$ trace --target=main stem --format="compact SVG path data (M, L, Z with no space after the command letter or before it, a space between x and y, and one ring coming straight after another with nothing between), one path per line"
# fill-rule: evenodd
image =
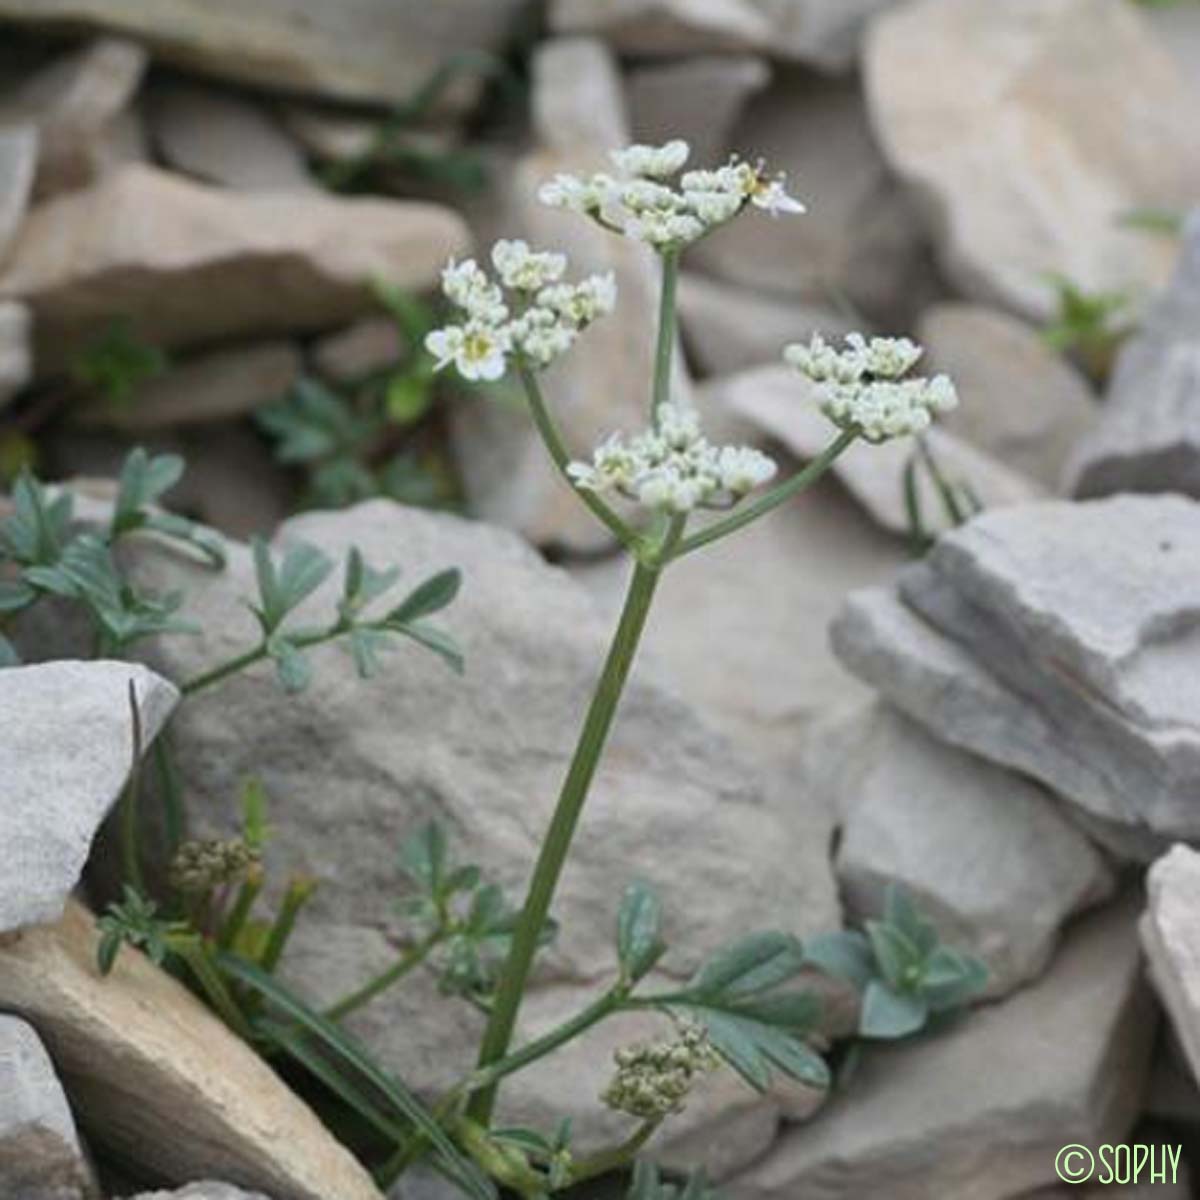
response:
M659 577L659 566L638 562L635 567L621 616L548 831L541 848L481 1046L478 1065L482 1071L505 1056L510 1045L527 979L573 837L643 631ZM498 1084L493 1083L473 1095L468 1110L470 1116L484 1126L490 1122Z
M669 400L670 382L676 333L676 296L679 268L679 251L670 251L663 255L660 307L654 369L652 412L653 423L657 425L657 417L660 407Z

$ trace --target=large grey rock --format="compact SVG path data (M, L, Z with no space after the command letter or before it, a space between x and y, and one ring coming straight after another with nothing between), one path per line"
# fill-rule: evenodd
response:
M214 1182L192 1183L176 1191L158 1191L141 1193L131 1200L270 1200L260 1192L251 1193L227 1184Z
M922 317L918 340L927 348L922 370L946 373L954 380L961 399L959 408L941 418L942 427L1014 470L1023 473L1053 492L1059 488L1065 463L1077 443L1094 427L1100 411L1086 378L1064 358L1049 348L1030 325L1001 311L967 303L943 303L928 309Z
M150 744L174 707L179 695L172 685L135 663L97 662L64 662L0 669L0 760L5 763L4 805L0 807L0 840L5 846L6 868L0 876L0 933L58 919L80 876L96 830L122 790L131 767L133 742L130 685L134 687L143 730L143 748Z
M1122 902L1086 918L1075 927L1047 973L1037 982L1000 1003L973 1010L961 1023L916 1042L868 1049L849 1087L806 1126L787 1132L763 1160L733 1182L732 1192L745 1200L857 1200L861 1196L886 1195L892 1200L1004 1200L1056 1180L1054 1158L1064 1144L1122 1143L1137 1113L1154 1034L1155 1011L1141 976L1132 905Z
M369 280L378 275L401 287L418 290L431 286L448 257L462 252L468 239L464 225L452 211L433 204L286 194L256 195L215 190L148 167L132 165L90 188L41 205L27 219L0 282L0 298L23 298L35 313L38 371L60 369L115 312L128 318L133 335L167 346L191 345L227 337L322 329L344 323L376 307Z
M1200 569L1200 506L1181 496L1128 496L1084 503L1048 502L989 513L943 538L924 562L905 570L898 585L903 606L884 594L854 598L833 627L835 649L850 668L944 739L1034 776L1093 816L1136 837L1194 837L1200 830L1196 787L1200 764L1193 657L1197 573Z
M35 1031L19 1018L0 1014L0 1192L14 1200L96 1200L100 1192L77 1132L72 1115L49 1057Z
M1181 259L1168 289L1151 307L1137 335L1121 349L1099 426L1079 446L1067 470L1069 486L1075 495L1086 497L1125 491L1154 492L1176 491L1200 497L1200 209L1187 222Z
M2 267L10 246L20 226L31 198L38 158L38 133L34 123L0 128L0 267Z
M388 103L408 100L453 53L474 50L501 52L521 9L523 0L438 0L437 5L398 5L392 0L342 0L333 8L320 0L260 0L249 6L242 0L177 0L169 5L147 4L142 0L0 0L0 19L35 25L42 29L87 27L115 31L148 44L159 58L214 75L293 93L304 92L350 100ZM458 104L477 93L470 85L453 95Z
M835 867L845 904L860 919L881 913L885 890L891 882L901 884L938 926L943 942L978 955L989 968L988 996L1003 996L1038 976L1052 957L1062 925L1076 913L1109 897L1115 885L1114 874L1086 836L1066 819L1059 804L1036 783L935 740L912 721L884 704L856 712L839 738L853 750L842 757L835 802L844 816Z
M819 410L815 386L783 364L745 371L707 384L704 405L717 410L737 414L805 460L817 457L837 437L837 430ZM898 439L875 446L859 441L839 456L831 470L880 527L899 534L909 534L911 525L906 496L906 472L917 451L913 439ZM924 443L944 477L953 483L970 487L985 509L1021 504L1042 496L1039 485L940 428L933 428L924 435ZM953 523L930 472L919 459L916 480L922 524L928 533L948 529Z
M873 24L864 51L864 71L874 126L890 165L920 194L937 239L941 266L969 298L999 304L1040 320L1053 312L1054 294L1045 273L1058 272L1089 292L1154 290L1164 282L1174 252L1169 238L1132 234L1118 223L1122 213L1139 207L1184 208L1200 193L1200 147L1190 117L1198 98L1133 6L1121 0L1016 0L996 5L967 0L918 0L886 14ZM1124 87L1113 90L1097 64L1120 61Z
M0 301L0 408L4 407L31 379L33 371L31 346L32 334L32 322L28 308L21 303Z

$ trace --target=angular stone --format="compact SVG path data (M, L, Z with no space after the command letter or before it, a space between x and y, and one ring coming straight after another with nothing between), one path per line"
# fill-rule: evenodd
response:
M1098 427L1078 447L1067 470L1069 487L1076 496L1087 497L1124 492L1180 492L1200 498L1200 212L1195 211L1185 227L1183 252L1169 287L1150 308L1135 337L1121 349Z
M395 366L407 350L405 340L396 320L388 315L365 318L344 330L320 338L312 347L311 360L316 371L327 380L337 383L355 383L372 374Z
M91 1140L145 1171L178 1183L216 1173L243 1186L301 1200L381 1200L367 1173L249 1046L236 1037L182 985L135 950L123 950L111 975L101 978L96 965L97 935L92 914L73 902L59 924L30 930L0 945L0 1007L25 1017L37 1028L58 1068L82 1126Z
M0 409L31 380L33 370L31 347L32 322L28 308L21 303L0 301Z
M979 956L989 967L988 997L1003 996L1037 977L1052 958L1062 926L1071 916L1111 896L1115 875L1085 835L1065 818L1060 804L1034 782L934 740L916 724L888 706L874 705L851 716L844 734L854 753L844 756L834 802L844 816L835 867L845 905L860 919L882 912L885 889L892 882L902 885L936 924L944 942Z
M21 1019L0 1013L0 1192L14 1200L96 1200L100 1192L77 1132L71 1112L51 1062L35 1031Z
M608 151L622 147L631 140L626 104L616 63L609 48L595 38L555 38L540 45L534 59L534 88L532 96L532 120L539 145L544 149L568 155L583 150L606 156Z
M26 124L0 128L0 268L4 263L10 246L20 226L31 198L38 157L38 136L36 124Z
M818 408L814 386L788 367L781 364L740 373L708 384L708 405L736 413L783 443L792 453L805 460L817 457L833 440L837 432ZM905 494L905 472L916 451L912 439L899 439L879 445L856 442L836 460L833 471L854 497L883 528L905 535L911 528ZM969 486L986 510L1025 503L1041 496L1041 489L1031 480L1018 474L938 427L926 432L924 442L946 479ZM947 529L953 524L929 471L919 466L916 477L922 524L930 533Z
M86 186L99 176L106 163L105 136L136 93L149 60L146 49L134 42L118 38L99 38L77 52L56 61L23 83L16 91L0 98L0 124L28 121L34 124L40 136L36 184L36 194L42 197Z
M921 370L946 373L954 380L961 399L960 407L939 420L941 427L1050 490L1059 490L1066 460L1080 440L1095 426L1100 410L1087 380L1066 358L1050 349L1030 325L1001 311L967 303L944 303L925 310L917 336L926 351Z
M288 92L322 95L348 100L391 103L409 100L451 54L474 50L502 52L525 0L439 0L435 7L398 7L393 0L342 0L333 8L319 0L258 0L250 6L242 0L178 0L170 5L146 4L144 0L0 0L0 19L48 27L109 29L148 44L157 58L210 74ZM479 93L476 80L452 90L449 101L460 107Z
M165 161L176 169L208 182L243 191L317 191L321 190L308 173L302 150L261 105L226 90L196 83L174 82L156 87L150 94L148 110L151 135Z
M27 220L0 281L0 297L24 298L35 312L39 371L60 369L114 311L128 316L134 336L165 346L185 346L223 338L320 329L343 324L376 307L369 280L378 274L400 287L419 290L433 284L447 258L464 250L468 236L460 219L448 209L427 203L333 198L293 194L248 195L220 191L146 167L128 167L96 186L40 206ZM148 214L145 220L129 221L129 212Z
M1042 979L999 1003L976 1009L950 1028L911 1043L869 1048L846 1092L834 1098L810 1124L785 1133L765 1158L731 1184L732 1193L745 1200L856 1200L862 1196L885 1195L891 1200L1004 1200L1055 1181L1055 1156L1066 1143L1098 1144L1123 1142L1137 1113L1154 1033L1156 1010L1141 977L1132 904L1118 903L1078 923Z
M175 687L137 664L97 661L93 662L56 662L0 670L0 760L5 763L5 802L0 808L0 841L5 847L5 870L0 875L0 933L58 919L81 874L96 830L121 792L130 771L133 745L130 685L134 687L143 730L143 748L149 746L179 699Z
M1195 577L1200 569L1200 505L1179 496L1128 496L1078 504L1048 502L985 514L944 537L925 560L902 573L899 588L907 613L891 598L874 596L854 600L832 629L835 648L849 667L944 739L1033 775L1095 817L1136 837L1190 837L1200 832L1200 810L1196 805L1200 750L1192 656L1194 648Z
M633 69L626 77L626 92L634 141L658 145L675 138L684 138L691 147L694 160L702 164L722 163L728 158L737 121L747 101L766 86L772 73L764 60L754 56L707 56Z
M1200 192L1200 147L1190 116L1198 99L1135 7L1121 0L1016 0L998 5L969 0L920 0L889 12L872 25L864 51L864 70L874 126L890 165L913 186L926 209L944 271L966 296L1041 320L1051 315L1056 301L1046 273L1057 271L1088 292L1131 291L1137 295L1164 283L1174 253L1170 238L1130 235L1117 218L1135 208L1186 208ZM1120 61L1126 86L1114 91L1098 64Z

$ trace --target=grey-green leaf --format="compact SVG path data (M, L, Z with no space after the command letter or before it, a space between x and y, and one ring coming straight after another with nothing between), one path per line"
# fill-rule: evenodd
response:
M863 1037L892 1040L911 1035L923 1027L928 1017L928 1004L921 994L896 992L881 980L876 979L869 983L864 994L860 1016L859 1032Z
M662 904L657 892L648 884L642 881L634 881L625 891L618 914L617 931L617 943L618 957L625 974L631 982L636 982L652 969L666 949L662 936Z

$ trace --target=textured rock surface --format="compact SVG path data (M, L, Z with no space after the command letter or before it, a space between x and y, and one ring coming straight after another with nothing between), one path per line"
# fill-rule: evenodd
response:
M99 1190L82 1147L71 1112L51 1062L35 1031L21 1019L0 1014L0 1192L13 1200L97 1200Z
M1052 491L1059 489L1067 456L1095 424L1100 411L1087 380L1066 359L1046 346L1033 327L1000 311L966 303L944 303L926 310L922 318L918 341L927 348L922 370L947 373L954 381L962 401L959 408L940 419L941 426L1015 471L1021 472Z
M520 9L522 0L440 0L432 6L395 5L394 0L340 0L334 8L319 0L260 0L249 6L242 0L177 0L169 4L147 4L142 0L0 0L0 19L71 29L81 26L112 30L148 43L158 57L211 74L291 92L305 92L352 100L391 102L407 100L453 52L502 49Z
M1137 335L1121 349L1100 423L1092 435L1080 444L1067 472L1073 494L1085 497L1128 491L1160 492L1175 491L1200 497L1200 209L1187 222L1183 252L1169 287L1150 309Z
M714 381L706 387L708 407L738 415L778 440L801 459L812 459L821 453L836 436L836 430L818 408L814 386L785 365L758 368ZM879 525L895 533L908 534L910 523L905 497L905 471L915 451L912 439L899 439L877 446L858 441L836 460L832 471ZM1037 499L1042 491L1035 483L937 427L925 434L925 442L943 474L951 481L968 484L986 508L998 508ZM917 484L922 523L929 532L947 529L952 523L928 470L918 469Z
M395 320L391 316L366 317L346 329L319 339L312 348L311 357L314 368L328 380L341 383L356 382L373 373L392 367L400 360L406 349L404 339Z
M38 133L35 125L28 123L0 128L0 268L4 263L11 244L23 219L31 197L38 156Z
M0 1008L23 1016L36 1026L57 1066L84 1132L97 1144L142 1169L178 1183L213 1175L297 1200L380 1200L369 1176L252 1049L237 1038L184 987L137 952L124 950L110 976L101 978L96 967L97 938L91 913L71 902L60 924L29 930L0 945Z
M936 741L913 722L887 706L874 705L853 715L841 736L854 750L844 758L835 801L844 818L835 867L845 904L857 917L872 917L881 912L887 884L899 882L935 922L945 943L979 955L990 971L987 996L1005 995L1040 974L1054 953L1060 929L1071 915L1108 897L1114 888L1114 874L1087 838L1063 816L1061 806L1039 786L1018 775Z
M732 1183L732 1193L747 1200L851 1200L884 1193L892 1200L1002 1200L1055 1181L1054 1156L1065 1143L1101 1144L1123 1142L1138 1108L1155 1027L1154 1007L1142 980L1131 904L1121 903L1086 918L1075 927L1047 973L1038 982L997 1004L973 1010L962 1022L932 1038L867 1051L850 1088L807 1125L786 1133L762 1161Z
M834 646L848 666L942 738L1039 778L1082 810L1133 835L1195 836L1200 827L1195 791L1200 764L1195 689L1196 576L1200 568L1200 506L1182 497L1130 496L1078 504L1048 502L989 513L943 538L926 560L904 571L899 586L904 605L884 593L854 598L833 628Z
M33 368L31 346L32 324L29 310L22 303L0 301L0 409L31 379Z
M132 166L90 188L40 206L25 223L0 282L0 297L25 298L35 313L39 372L61 366L113 311L127 315L135 335L163 345L178 346L237 336L319 329L344 323L375 308L369 280L379 274L398 286L418 290L432 285L447 258L464 250L467 235L461 220L449 210L426 203L223 192L146 167ZM142 213L143 220L129 221L130 211Z
M138 1194L133 1200L270 1200L260 1192L247 1192L227 1184L214 1182L192 1183L177 1191L157 1191Z
M1052 311L1053 295L1044 273L1056 270L1089 292L1132 289L1136 294L1162 285L1174 254L1170 239L1132 235L1118 224L1119 214L1138 207L1185 208L1200 194L1200 146L1190 117L1198 98L1134 7L1120 0L1015 0L997 5L965 0L919 0L882 16L872 27L864 52L866 84L876 131L890 164L920 193L937 235L942 268L966 295L1041 319ZM1101 64L1118 61L1126 87L1110 89Z
M0 841L5 847L5 870L0 875L0 933L57 919L80 876L96 830L119 795L129 773L132 756L132 731L129 686L134 685L143 728L143 746L149 746L178 700L175 687L138 665L105 661L90 662L60 662L0 670L0 760L5 763L4 805L0 806Z

